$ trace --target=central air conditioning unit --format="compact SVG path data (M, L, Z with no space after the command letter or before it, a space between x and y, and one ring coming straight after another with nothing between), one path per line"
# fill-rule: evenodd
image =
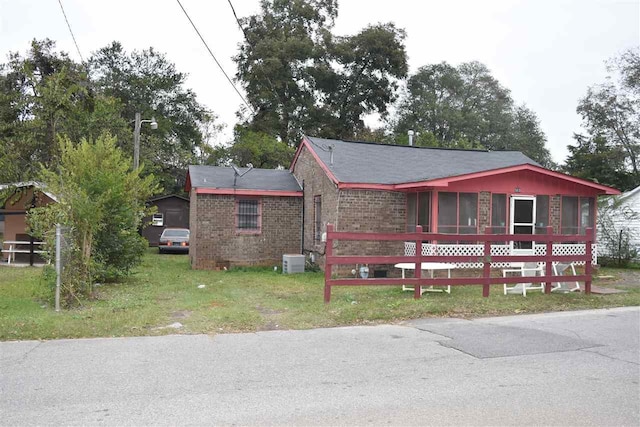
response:
M284 274L299 273L303 273L305 268L305 255L299 254L284 254L282 264L282 270Z

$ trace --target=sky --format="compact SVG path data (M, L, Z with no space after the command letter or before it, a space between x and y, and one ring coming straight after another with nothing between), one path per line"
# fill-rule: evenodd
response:
M563 163L568 153L566 146L574 143L573 134L581 131L581 120L575 110L579 99L585 95L588 87L606 81L605 61L640 43L640 0L339 0L339 13L333 32L340 35L354 34L367 25L391 21L407 31L406 46L411 74L424 65L445 61L453 65L475 60L486 64L494 77L510 90L517 104L525 104L536 113L547 138L547 146L556 162ZM213 111L225 128L216 142L229 142L241 100L208 53L187 19L176 0L0 0L0 62L5 62L8 52L26 52L32 39L49 38L56 41L58 49L67 52L74 60L80 60L60 7L61 1L83 58L117 39L128 52L153 47L167 56L180 71L188 74L186 85L196 93L199 101ZM180 0L228 76L233 77L237 71L233 59L243 38L227 0ZM241 18L259 12L260 0L232 0L237 14ZM368 118L368 124L375 124L375 118Z

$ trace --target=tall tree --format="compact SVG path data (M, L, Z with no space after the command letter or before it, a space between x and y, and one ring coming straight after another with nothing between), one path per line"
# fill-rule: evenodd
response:
M234 133L234 143L228 147L221 145L216 146L208 150L207 164L219 166L227 166L231 163L240 166L251 164L255 167L271 169L281 167L287 167L290 163L294 154L294 149L285 143L278 140L274 137L264 133L256 132L241 126L236 126Z
M292 146L297 145L303 133L329 137L352 137L365 128L362 116L372 113L386 115L388 105L394 100L398 80L406 76L407 66L403 31L390 24L373 25L352 36L337 37L330 33L337 14L337 0L262 0L260 13L241 20L246 37L235 60L238 66L237 78L243 85L254 114L247 124L252 130L276 137Z
M461 148L473 147L497 150L520 150L545 166L549 166L551 162L550 154L545 146L546 138L540 127L536 115L526 107L515 105L508 89L504 88L491 74L486 66L478 62L464 63L456 67L444 62L421 67L407 82L407 90L399 102L398 113L393 121L392 130L401 140L410 128L420 133L417 143L444 147Z
M608 67L609 75L607 82L588 88L586 96L580 100L577 109L583 120L583 126L591 136L601 136L607 139L607 144L620 150L625 154L625 165L633 177L633 185L640 185L640 49L636 48L629 50L611 62Z
M0 65L0 181L6 182L33 179L40 165L51 166L56 162L58 148L57 139L59 135L68 135L74 138L86 137L95 138L107 129L117 135L130 134L120 116L121 106L116 99L96 95L92 90L85 68L74 62L64 53L55 51L55 43L47 39L42 41L33 40L25 57L17 53L10 53L7 63Z
M625 165L626 154L621 147L608 144L607 139L600 135L593 137L576 134L573 138L577 141L575 146L569 145L567 147L570 153L565 163L562 168L564 172L582 178L590 180L625 191L634 187L634 178Z
M131 122L138 111L145 120L155 116L158 123L158 129L153 131L144 129L141 135L141 161L145 163L148 170L158 176L166 192L180 191L183 187L186 168L189 164L197 163L200 155L205 147L203 131L210 128L215 116L197 101L195 93L185 87L186 74L177 71L176 66L163 55L152 48L146 50L127 53L119 42L114 43L95 52L89 60L89 65L96 92L119 100L123 106L123 116ZM118 141L119 146L127 152L133 152L133 142L130 138Z

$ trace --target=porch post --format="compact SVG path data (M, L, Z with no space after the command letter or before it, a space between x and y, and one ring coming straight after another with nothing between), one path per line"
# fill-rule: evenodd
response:
M585 294L591 294L592 272L592 245L594 241L594 229L590 227L586 229L586 234L587 238L585 242L585 250L587 258L585 262L585 274L587 278L585 281Z
M325 246L325 277L324 300L325 303L329 303L331 298L331 288L332 266L331 261L332 255L333 237L332 235L334 227L333 224L328 223L326 227L326 231L327 235Z
M417 280L422 278L421 270L422 256L422 238L419 237L415 242L416 248L416 253L414 261L415 263L415 274L414 276ZM414 299L421 299L421 285L416 283L414 287ZM422 226L418 225L416 227L416 233L421 234L422 232Z
M486 227L484 234L485 234L483 258L483 297L489 297L490 289L491 265L491 242L488 240L491 233L490 227Z
M552 276L552 269L553 243L551 239L546 242L545 268L545 276ZM548 279L545 283L545 287L544 291L546 294L550 294L552 285L551 279ZM546 226L546 232L548 236L553 235L553 226Z

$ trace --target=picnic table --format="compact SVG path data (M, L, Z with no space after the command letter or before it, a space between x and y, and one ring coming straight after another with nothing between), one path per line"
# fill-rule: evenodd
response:
M456 264L447 263L425 262L421 262L421 269L428 271L433 279L435 270L447 270L447 277L451 279L451 270L456 268ZM405 270L415 270L415 263L399 263L394 266L402 270L402 278L405 279ZM443 292L450 293L452 288L448 284L445 289L434 289L433 286L425 287L421 286L421 294L425 292ZM403 290L414 290L413 286L407 286L403 285Z
M32 243L29 241L7 240L2 242L2 253L8 253L8 264L11 264L12 260L15 264L15 257L17 253L23 253L30 254L31 252L30 248L24 248L24 246L28 246ZM32 253L39 254L43 254L47 252L42 249L34 249ZM34 241L33 244L38 246L42 248L45 242L39 241ZM5 249L5 246L8 246L8 249Z

